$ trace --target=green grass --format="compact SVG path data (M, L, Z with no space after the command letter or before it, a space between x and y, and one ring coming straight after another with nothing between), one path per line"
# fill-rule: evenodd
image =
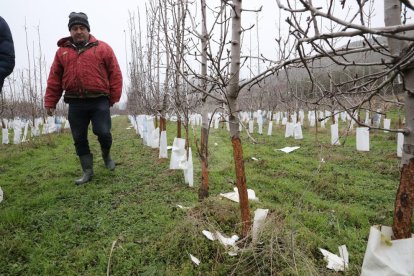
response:
M210 134L210 197L202 203L198 202L197 192L200 181L200 167L192 138L195 188L185 186L182 171L168 171L169 160L159 160L157 151L144 146L134 130L125 129L130 125L126 117L115 117L113 121L114 145L112 155L118 166L113 173L104 168L96 139L91 133L90 142L94 155L95 175L91 183L78 187L73 184L81 172L70 134L66 133L43 136L21 145L0 145L0 184L6 197L0 205L0 275L105 275L110 261L110 275L225 275L233 273L247 275L336 275L327 270L318 248L325 248L336 254L338 245L346 244L350 254L350 266L348 275L359 275L370 226L376 224L391 225L394 201L399 179L399 170L394 133L371 132L371 152L356 152L354 135L347 136L344 146L331 146L327 129L320 129L316 139L314 130L304 129L304 140L285 139L283 127L274 126L273 136L253 134L258 143L252 143L243 132L242 137L248 188L254 189L259 201L250 203L252 213L257 208L269 208L270 213L258 245L253 246L249 243L239 244L242 249L237 257L229 257L219 243L209 241L201 234L202 230L218 230L227 235L239 234L241 225L238 205L220 197L219 193L232 191L235 183L234 165L229 134L223 129L211 129ZM170 146L175 135L175 123L168 124L168 138ZM300 146L301 148L289 154L275 150L287 146ZM198 268L190 261L189 252L202 260ZM185 210L177 208L177 204L192 208ZM111 246L116 242L110 259Z

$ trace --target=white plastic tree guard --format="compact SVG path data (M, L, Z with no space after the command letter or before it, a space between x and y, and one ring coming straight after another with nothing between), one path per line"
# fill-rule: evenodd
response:
M334 124L332 125L331 126L331 145L340 145L339 136L339 129L338 124Z
M254 129L254 121L253 120L249 120L249 133L253 133Z
M323 130L326 126L326 119L322 120L320 125L322 129L323 127Z
M261 114L262 113L258 113L257 121L258 127L258 132L259 134L263 134L263 118Z
M219 128L219 124L220 120L218 116L215 116L214 121L214 128L217 129Z
M9 144L9 135L8 128L2 128L2 144Z
M370 116L369 111L366 111L365 116L365 123L364 121L365 125L370 125Z
M316 116L314 111L313 111L309 113L309 123L310 127L315 127L316 123Z
M19 127L15 127L14 130L14 134L13 143L16 144L20 144L21 142L22 129Z
M385 129L384 132L388 132L387 130L391 129L390 128L391 123L391 119L387 118L386 117L383 121L383 128Z
M292 137L294 136L294 127L293 123L288 122L284 125L286 125L285 132L285 138Z
M271 121L269 121L268 130L267 135L270 136L272 135L272 128L273 122Z
M28 132L29 124L29 122L26 122L24 125L24 129L22 138L22 142L26 142L28 140L26 140Z
M303 137L302 128L300 123L296 123L294 127L294 139L298 140L303 139Z
M402 133L398 133L397 136L397 157L402 157L402 152L404 140L404 134Z
M154 123L154 117L150 116L146 116L146 119L144 123L144 139L143 141L144 145L151 146L153 139L153 132L155 128Z
M190 147L189 149L189 153L188 160L185 160L181 162L180 167L182 167L184 174L185 183L192 187L194 186L193 177L193 167L192 152Z
M186 140L182 138L179 138L175 137L173 143L171 156L170 163L170 169L181 169L180 166L180 162L184 161L186 157L186 155L185 144Z
M259 235L269 211L268 209L261 209L259 208L255 210L255 212L252 229L252 240L254 244L257 243Z
M369 129L366 127L358 127L360 128L356 128L356 147L358 151L369 151L370 147L369 140Z
M168 158L168 152L167 145L168 147L167 140L167 133L166 131L162 131L160 137L160 141L159 156L160 160L162 158Z
M49 116L47 119L47 123L48 127L47 129L47 133L52 133L56 132L57 128L56 129L55 118L54 116Z
M159 144L160 136L159 128L157 128L152 131L152 132L150 144L151 148L159 148Z

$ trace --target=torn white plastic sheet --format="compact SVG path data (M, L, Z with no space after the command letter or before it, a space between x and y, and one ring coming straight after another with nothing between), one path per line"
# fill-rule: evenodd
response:
M226 246L235 246L236 241L240 238L236 235L231 236L230 238L226 237L219 232L217 230L215 234L217 239L221 243Z
M294 146L296 147L286 147L281 149L277 149L286 153L289 153L300 148L299 146Z
M324 249L320 248L319 249L328 263L326 267L335 271L343 271L347 269L348 268L349 260L349 255L347 249L345 245L343 245L338 247L340 256L339 256L328 251Z
M237 187L234 187L234 192L222 193L220 193L220 196L224 197L231 200L235 202L239 202L239 196ZM258 200L258 199L255 194L254 190L250 189L247 189L248 197L249 200Z
M205 230L202 231L202 232L204 236L208 239L212 241L215 241L216 239L215 234L209 231Z
M190 257L193 263L194 263L198 266L199 266L201 262L200 261L200 260L191 254L189 254Z
M176 204L176 206L180 209L185 210L190 209L190 207L186 207L179 204Z
M0 204L3 200L4 194L2 189L0 186Z
M384 276L393 276L414 275L414 234L411 238L396 240L390 240L393 235L392 228L387 226L377 226L371 226L366 250L361 271L361 276L379 275Z
M202 232L204 236L208 239L212 241L218 240L227 250L227 253L231 256L236 256L239 249L236 244L236 243L239 239L238 235L234 235L229 238L217 231L214 233L211 232L206 230L203 230Z
M226 237L220 233L221 232L216 231L216 236L220 243L222 243L224 246L229 248L227 252L230 256L236 256L239 249L235 244L238 239L239 241L239 237L236 235L231 236L230 238Z
M253 243L256 243L258 238L258 235L264 223L267 216L269 210L267 209L261 209L259 208L255 210L255 212L252 229L252 239Z

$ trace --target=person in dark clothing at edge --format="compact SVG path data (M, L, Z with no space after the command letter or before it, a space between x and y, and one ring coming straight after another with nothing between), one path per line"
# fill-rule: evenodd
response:
M12 35L9 27L6 21L0 16L0 94L1 94L5 78L11 74L15 66L15 56L14 45Z
M80 12L72 12L69 16L68 28L71 36L60 39L57 44L59 48L56 53L48 79L44 101L44 105L48 115L52 116L58 102L64 90L64 102L69 104L68 117L76 151L83 171L82 177L74 181L78 186L91 180L93 176L93 156L90 151L88 139L88 126L91 121L93 133L97 136L100 145L105 166L110 170L114 170L115 164L110 155L112 143L110 107L120 99L122 90L122 74L116 57L111 47L106 43L97 39L91 34L87 14Z

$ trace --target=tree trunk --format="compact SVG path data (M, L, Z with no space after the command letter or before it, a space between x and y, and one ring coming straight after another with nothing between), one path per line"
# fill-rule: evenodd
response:
M414 122L414 77L413 72L411 72L405 76L406 88L410 90L407 93L405 102L406 122L406 127L409 131L404 136L403 154L401 161L401 171L400 182L395 201L395 205L393 223L393 231L395 239L411 238L411 230L414 202Z
M202 103L203 104L202 111L202 117L201 140L200 158L201 160L201 185L198 192L198 197L199 201L201 201L208 196L209 182L208 157L208 134L209 126L208 111L207 106L208 98L206 95ZM206 24L206 4L205 0L201 0L202 27L201 40L202 50L201 71L202 77L201 84L203 91L207 92L207 44L208 36Z
M201 185L198 192L198 198L201 202L204 198L208 197L209 181L208 160L208 129L203 126L201 129L201 157L200 155L201 163L201 167L202 171L201 176Z
M236 176L236 183L239 195L242 223L242 236L246 237L250 230L251 223L246 181L243 156L242 145L240 138L238 112L237 99L240 88L239 83L240 59L241 20L242 0L233 0L232 19L232 30L231 51L230 78L228 88L227 86L228 103L230 115L229 114L230 132L233 148Z
M177 138L182 138L181 124L181 120L180 118L177 118ZM177 115L177 117L178 117L181 115Z
M244 164L243 155L242 145L241 141L239 137L232 137L233 152L235 164L236 176L236 181L239 194L240 207L241 211L242 223L242 236L245 237L247 236L250 230L251 223L250 218L250 213L248 199L247 187Z
M414 203L414 132L414 69L408 69L404 72L405 87L407 91L405 103L406 128L408 131L404 133L404 142L401 163L401 171L400 182L396 197L395 203L393 223L392 227L395 239L411 238L411 228ZM401 25L401 4L399 0L384 0L385 26ZM388 38L388 43L391 54L395 59L400 56L405 44L404 41Z

